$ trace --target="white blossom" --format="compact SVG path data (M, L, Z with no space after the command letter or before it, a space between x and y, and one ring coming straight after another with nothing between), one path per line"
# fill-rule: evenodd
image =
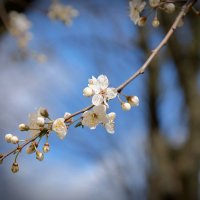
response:
M137 24L140 18L140 14L144 9L146 5L146 2L145 1L137 0L133 0L129 2L130 11L130 15L129 15L132 21L136 24Z
M52 129L52 130L56 132L57 136L61 139L64 139L65 135L66 137L67 131L67 126L65 124L65 119L63 118L59 118L57 119L53 122Z
M116 97L117 95L117 90L114 88L107 87L109 86L109 82L107 76L103 75L101 75L97 77L99 78L95 78L93 75L91 80L90 78L88 81L88 87L91 88L94 94L92 98L92 101L93 105L98 106L104 103L108 108L108 106L107 101Z
M122 109L125 111L129 111L131 108L131 104L126 102L123 102L121 105Z
M115 126L114 121L116 117L116 114L113 112L112 112L107 115L108 121L106 124L104 124L105 127L107 132L111 134L114 134L115 130L114 131Z
M83 117L82 121L82 125L87 126L91 129L95 129L98 124L101 123L105 124L109 122L108 118L106 114L106 106L104 105L100 105L98 106L94 106L92 110L84 112L82 116Z
M57 3L53 3L50 7L48 12L48 16L52 19L58 19L62 21L66 24L69 25L71 24L74 17L78 16L78 10L77 10L71 6L66 6L60 3L56 2Z
M40 127L41 128L38 124L38 117L42 117L40 113L40 109L39 109L34 113L29 114L29 122L30 132L31 132L33 137L34 137L38 135L39 135L40 131Z
M12 35L17 38L17 41L20 48L25 48L30 40L32 39L32 35L30 31L29 33L29 29L31 28L31 23L24 14L16 12L17 11L13 11L9 13L9 30Z

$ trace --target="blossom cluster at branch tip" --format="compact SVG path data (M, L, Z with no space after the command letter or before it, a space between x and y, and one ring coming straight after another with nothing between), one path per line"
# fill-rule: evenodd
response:
M78 16L79 13L78 10L77 10L71 6L66 6L58 2L54 2L54 4L53 2L49 8L48 15L51 19L55 20L56 19L60 20L66 24L66 25L70 25L72 22L73 18Z
M11 11L9 14L9 30L10 34L14 36L17 40L18 46L23 49L27 47L28 43L32 38L32 33L29 31L32 25L31 23L24 14L16 12L17 11Z
M107 105L105 106L109 107L107 102L112 99L113 99L117 96L118 92L117 92L116 88L112 88L108 87L109 85L109 81L106 75L101 75L97 77L99 78L95 78L93 75L92 78L88 80L88 87L84 88L83 93L83 95L87 97L92 96L92 104L96 106L98 106L102 104Z
M176 9L175 1L174 3L166 0L148 0L148 4L146 1L138 0L131 0L129 3L129 8L130 12L129 14L130 18L134 23L134 24L139 26L143 26L145 25L147 20L147 16L149 16L149 14L145 14L146 7L148 6L150 11L151 10L153 9L154 13L154 16L152 22L152 26L156 28L157 27L160 25L160 22L158 18L158 11L163 11L170 14L174 12Z

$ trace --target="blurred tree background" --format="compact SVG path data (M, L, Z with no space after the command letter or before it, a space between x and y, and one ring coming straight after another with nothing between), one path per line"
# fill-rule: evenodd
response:
M200 200L200 46L200 34L199 17L192 12L185 18L184 26L178 29L168 43L149 67L144 75L136 79L124 92L133 95L138 95L141 101L140 108L124 113L120 109L119 103L111 103L112 110L117 112L116 134L112 136L104 133L103 129L89 133L90 129L70 129L71 135L65 142L52 138L52 149L49 158L45 159L43 165L23 154L23 167L17 176L10 175L8 168L10 163L6 162L0 168L0 197L7 199L61 199L115 199L186 200ZM51 112L61 116L65 108L72 112L80 109L90 103L82 98L82 89L87 85L87 79L93 75L106 73L110 77L112 86L117 86L136 71L163 37L177 15L159 14L161 25L158 29L151 28L150 23L143 28L135 27L128 17L128 1L123 0L111 1L90 0L86 1L61 1L77 8L80 14L69 28L60 23L50 25L45 23L44 16L51 1L7 0L1 2L1 16L4 15L3 5L7 12L14 10L26 13L33 23L38 23L34 29L34 43L29 47L38 49L47 55L47 63L42 66L28 57L19 57L18 47L12 42L1 20L0 57L1 83L1 99L0 106L2 113L0 118L1 132L1 151L10 149L3 142L3 131L16 130L17 124L24 120L27 113L41 105L49 108ZM65 80L69 84L69 88L65 88ZM67 78L61 76L58 71L64 74ZM48 173L43 172L48 168ZM62 163L63 169L59 167ZM25 85L27 80L29 85ZM32 97L29 93L34 93Z

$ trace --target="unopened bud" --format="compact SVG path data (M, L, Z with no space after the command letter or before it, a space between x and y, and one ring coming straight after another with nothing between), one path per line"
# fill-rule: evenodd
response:
M160 23L158 19L155 17L152 22L152 26L156 28L159 27Z
M121 106L124 111L129 111L131 109L131 105L129 103L125 102L124 102L120 104L122 105Z
M139 98L136 96L127 96L126 98L128 102L131 106L139 106Z
M64 115L64 117L65 121L68 117L69 119L65 122L70 122L68 123L73 122L73 117L69 118L71 115L71 113L66 112Z
M41 116L46 117L44 118L48 118L49 117L49 113L48 113L47 109L43 108L40 108L39 111Z
M37 147L37 146L36 142L31 143L27 148L26 151L27 154L31 154L35 152Z
M43 147L43 152L46 153L50 151L50 147L49 143L45 143Z
M42 152L38 151L36 151L36 159L40 161L42 161L44 158L44 154Z
M19 130L22 131L28 131L29 130L29 126L24 124L19 124Z
M140 17L138 21L138 26L144 26L146 24L147 18L148 17L143 17L145 16L141 17Z
M14 162L12 165L11 170L13 173L17 173L19 170L19 166L17 162Z
M38 117L37 120L37 122L36 122L38 126L43 127L45 125L45 121L44 117Z
M13 136L11 139L11 143L14 144L15 144L19 143L19 140L17 136Z
M0 154L0 164L4 163L3 162L3 154Z
M175 10L175 4L173 3L166 3L165 5L164 3L164 8L165 12L169 13L173 13Z
M160 0L149 0L149 2L150 6L154 8L158 6L159 6L160 2Z
M11 134L6 134L5 137L5 141L9 143L11 143L11 138L14 136Z
M93 90L89 87L85 87L87 88L84 88L83 92L83 96L89 97L93 95Z

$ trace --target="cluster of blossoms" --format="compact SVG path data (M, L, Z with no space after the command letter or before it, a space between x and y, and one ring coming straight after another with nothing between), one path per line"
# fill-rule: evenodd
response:
M17 11L11 11L9 14L9 30L11 34L12 35L17 39L18 45L22 49L27 47L28 43L32 38L32 35L30 31L29 31L32 25L31 24L31 23L24 14L16 12Z
M11 172L15 173L19 171L19 166L17 162L17 158L23 147L19 144L22 142L27 142L28 147L26 148L26 152L27 154L31 154L35 153L36 157L37 160L42 161L44 158L44 153L46 153L50 151L50 146L48 142L48 138L51 131L54 131L60 139L64 139L68 131L68 128L71 123L73 123L73 118L70 118L71 114L69 113L65 113L63 117L55 120L51 120L49 117L48 111L44 108L40 108L36 112L29 115L29 123L27 124L19 124L19 130L22 131L30 131L31 133L31 139L21 140L16 136L13 136L13 134L6 134L5 137L5 141L9 143L11 143L17 145L16 151L12 152L16 155L13 163L11 167ZM41 152L38 148L40 142L43 137L47 138L46 139ZM1 158L3 158L2 154L0 154L0 161L2 162ZM36 139L40 139L37 142Z
M16 136L12 134L6 134L5 137L6 142L11 143L18 146L10 153L15 154L15 158L11 168L11 172L15 173L19 171L19 166L17 162L18 156L24 147L27 146L26 151L27 154L31 154L35 153L36 159L40 161L44 160L44 153L49 152L50 148L48 141L49 136L52 131L55 132L60 139L64 139L68 132L69 126L78 121L75 127L83 126L82 127L86 126L91 129L95 129L100 123L104 127L108 133L113 134L115 131L115 122L116 114L113 112L107 113L107 109L109 109L108 101L115 98L118 96L123 110L127 111L131 109L131 106L139 106L139 100L137 96L125 96L126 101L122 101L116 88L109 87L109 80L105 75L101 75L97 78L93 77L88 80L88 85L83 91L83 95L87 97L92 97L92 106L86 111L79 112L79 114L83 112L82 116L75 120L73 119L73 115L67 112L65 113L63 117L52 120L49 116L47 109L39 108L36 112L29 114L29 123L25 124L19 124L19 131L30 131L31 137L25 140L21 140ZM46 138L41 151L39 149L39 145L42 139L42 138ZM8 156L6 155L0 154L0 163L2 163L3 159Z
M54 20L56 19L60 20L66 24L66 25L70 25L72 22L73 18L78 16L78 10L75 9L71 6L66 6L58 2L54 2L56 3L52 3L49 9L48 14L49 17Z
M163 11L170 14L174 12L176 8L175 4L172 2L176 2L175 1L161 0L148 0L148 4L146 1L138 0L131 0L129 3L130 13L130 17L133 22L137 25L139 26L143 26L145 25L147 20L147 16L144 12L146 7L148 6L155 11L155 15L152 21L152 26L154 27L158 27L160 24L160 22L157 15L158 11L158 10Z
M84 88L83 91L83 95L87 97L92 97L92 103L94 106L92 111L88 111L84 112L82 116L83 120L82 121L82 125L87 126L91 129L95 129L98 124L102 124L106 129L108 133L114 133L114 120L116 116L117 115L113 112L106 114L106 110L109 108L108 101L115 98L120 96L119 95L117 89L112 87L112 88L107 86L109 86L109 82L108 78L104 75L101 75L96 78L93 76L91 77L93 78L88 80L88 87ZM137 96L126 96L126 102L123 101L119 98L123 110L127 111L131 109L131 106L138 106L139 104L139 100Z

